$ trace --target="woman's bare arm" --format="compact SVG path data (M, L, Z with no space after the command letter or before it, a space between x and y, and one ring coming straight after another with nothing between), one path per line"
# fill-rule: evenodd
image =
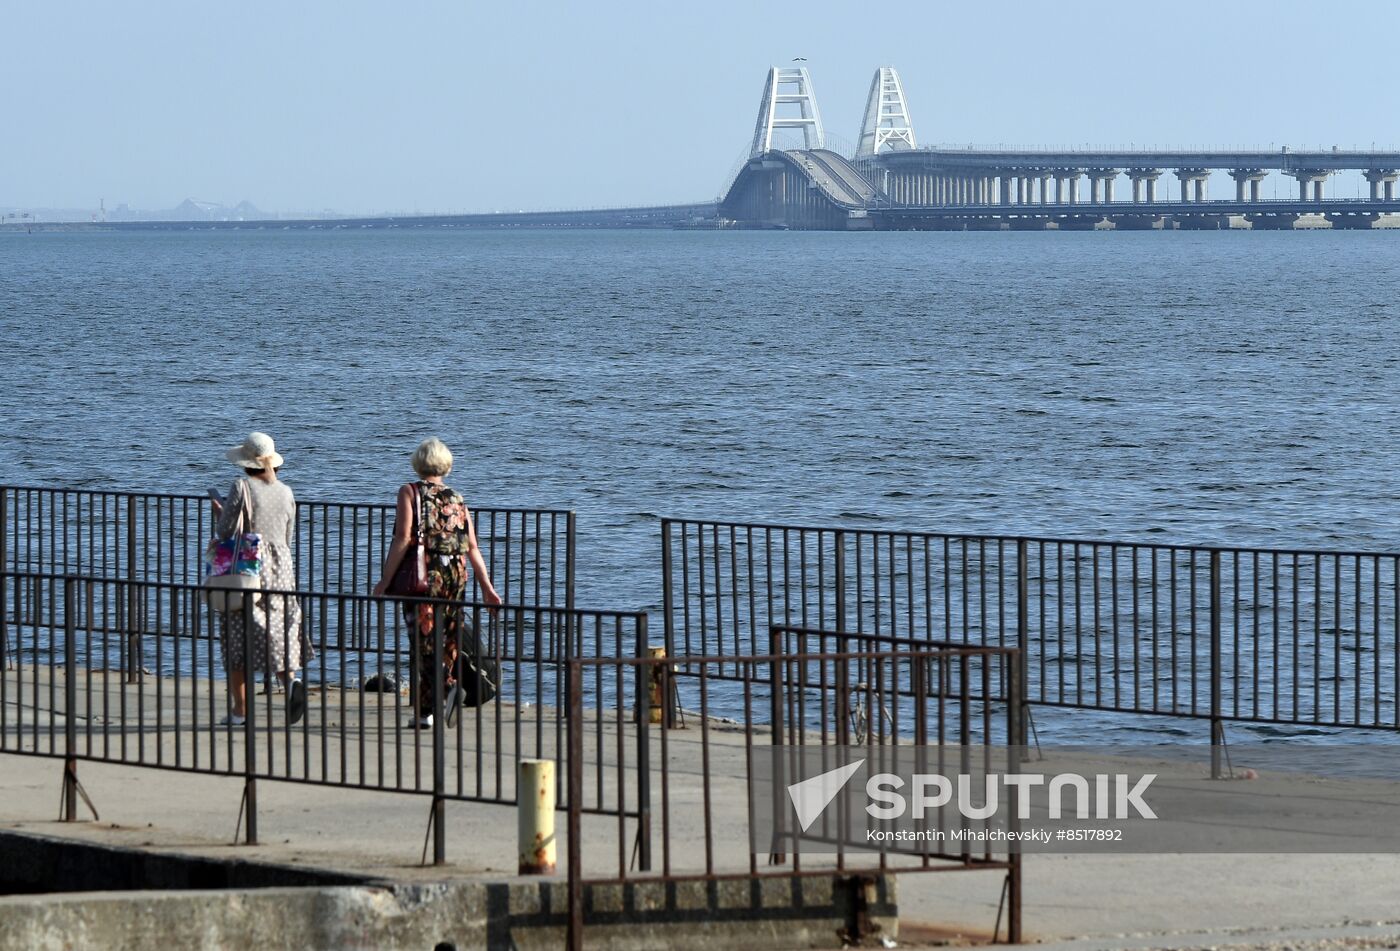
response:
M469 545L468 558L472 568L472 572L482 596L482 600L489 604L499 604L503 602L494 587L478 545L474 527L474 520L469 510L466 514L466 520L469 538Z
M410 484L400 487L397 500L395 529L391 544L385 558L381 578L372 591L374 595L381 596L385 594L391 580L398 569L403 558L413 542L414 515L413 511L414 489Z

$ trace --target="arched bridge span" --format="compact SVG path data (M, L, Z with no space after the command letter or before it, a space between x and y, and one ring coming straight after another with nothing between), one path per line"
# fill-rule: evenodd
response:
M721 204L721 216L755 227L846 230L866 220L866 209L879 198L877 191L848 160L836 152L826 149L771 150L753 158L743 166Z

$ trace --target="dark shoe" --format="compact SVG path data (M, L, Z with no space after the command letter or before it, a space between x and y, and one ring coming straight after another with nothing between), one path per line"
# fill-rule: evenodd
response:
M459 709L465 696L465 692L459 684L454 684L450 689L444 702L445 708L445 724L449 727L455 727Z
M425 716L411 718L406 727L411 730L430 729L434 718L430 714Z
M294 680L287 691L287 719L289 724L295 724L302 720L305 715L307 706L306 688L300 680Z

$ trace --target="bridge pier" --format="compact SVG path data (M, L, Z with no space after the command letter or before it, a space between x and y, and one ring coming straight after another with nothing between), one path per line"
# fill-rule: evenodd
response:
M1176 170L1175 174L1180 181L1181 193L1181 203L1193 202L1204 202L1207 198L1207 184L1210 174L1210 170L1203 168L1182 168ZM1194 184L1194 200L1191 194L1191 188Z
M1236 185L1236 201L1241 202L1246 201L1246 183L1249 187L1249 201L1254 202L1260 201L1260 186L1267 173L1260 169L1235 169L1228 172Z
M1382 186L1385 201L1394 200L1395 185L1400 173L1393 169L1371 169L1365 171L1364 175L1370 187L1370 201L1382 200Z
M1328 170L1306 169L1288 173L1299 182L1299 201L1309 201L1309 185L1312 186L1312 200L1317 201L1323 200L1325 182L1332 173Z
M1178 230L1226 230L1229 226L1228 216L1215 214L1190 214L1173 216Z
M1087 173L1091 183L1091 200L1092 204L1109 203L1113 202L1113 184L1119 173L1118 169L1103 168L1091 169Z
M1055 204L1077 204L1079 200L1078 184L1083 171L1079 169L1056 169L1053 173L1056 182L1055 199Z
M1161 169L1145 168L1131 168L1126 172L1132 183L1134 203L1143 203L1145 194L1145 201L1150 204L1156 201L1156 182L1163 173Z
M1250 223L1252 230L1292 230L1300 215L1291 213L1259 213L1245 215L1246 220Z
M1147 230L1157 230L1163 228L1163 221L1161 216L1149 214L1128 214L1126 215L1115 215L1112 219L1116 230L1134 231Z
M1380 217L1379 213L1328 213L1324 216L1331 223L1333 230L1369 230L1373 228L1375 223Z

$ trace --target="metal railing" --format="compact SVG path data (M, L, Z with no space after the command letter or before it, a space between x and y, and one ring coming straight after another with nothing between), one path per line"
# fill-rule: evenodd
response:
M570 802L581 806L568 808L570 947L583 928L582 890L587 884L655 880L666 882L817 876L969 870L1002 870L1006 872L997 924L1007 914L1009 941L1021 940L1021 858L1004 847L962 844L955 852L935 844L916 854L848 850L849 839L827 817L801 835L779 824L765 851L749 846L756 805L752 800L755 755L764 747L900 746L976 750L984 768L1023 743L1018 652L1011 648L931 647L884 649L867 639L854 650L788 650L718 655L571 659L568 665L571 705L568 722ZM593 779L584 764L601 762L603 752L615 744L622 751L631 724L660 723L672 678L684 677L697 696L684 730L658 729L645 758L635 764L644 788L655 791L652 814L660 856L654 872L636 871L619 837L616 863L610 874L598 878L583 874L582 854L589 837L579 790ZM771 631L772 643L788 647L842 639L840 634L778 625ZM612 703L599 703L596 722L608 724L600 733L588 722L582 703L590 684L611 684ZM858 701L881 713L870 729L856 731L851 713ZM717 699L734 694L734 680L740 681L740 702L727 717L716 715ZM830 854L804 856L797 839L830 843ZM1006 685L1004 697L992 697L991 683ZM1017 768L1009 759L996 767Z
M725 657L752 652L773 623L884 637L890 642L1019 647L1024 655L1027 700L1032 704L1209 720L1217 743L1224 721L1395 730L1400 677L1396 606L1400 603L1400 555L1392 553L1255 549L946 534L668 519L662 522L663 626L669 653ZM717 674L733 675L732 665L722 662Z
M0 485L0 569L195 584L202 579L204 549L213 534L212 512L207 496ZM509 602L566 607L573 606L575 515L569 510L478 506L473 511L481 551L502 598ZM298 501L294 544L300 589L350 593L367 591L378 576L394 528L394 504Z
M209 499L198 496L67 489L0 486L0 570L192 585L201 581L205 548L214 531ZM481 552L499 593L506 602L568 608L575 604L575 514L566 510L507 508L473 509ZM394 505L344 502L298 502L294 552L300 590L336 593L366 593L379 575L394 527ZM134 678L142 671L148 635L137 627L128 626L132 639L121 668ZM340 602L319 605L322 610L337 612ZM330 626L336 632L346 629L333 617ZM125 610L135 616L135 604Z
M0 578L8 622L0 623L0 641L7 645L7 663L0 666L0 753L60 757L67 762L66 815L76 819L77 762L83 760L238 777L245 781L246 840L256 842L256 786L258 779L425 795L432 799L435 862L446 861L443 803L454 800L506 804L516 803L520 759L565 759L566 663L570 658L624 655L644 650L647 616L638 612L591 611L549 606L503 605L311 592L244 592L244 610L221 617L204 604L204 590L194 585L5 571ZM488 704L464 708L451 731L438 714L429 729L415 728L417 658L403 608L456 612L480 638L477 665L460 669L459 680L471 695L493 671L497 695ZM308 695L306 714L294 724L271 661L254 654L256 627L244 629L242 670L249 671L246 722L231 726L221 721L231 709L220 646L230 624L287 616L299 608L302 624L272 631L286 653L302 633L318 657L302 672ZM559 778L559 803L633 822L647 814L646 789L628 788L629 774L599 770L569 798ZM121 665L133 624L146 639L149 674L133 681ZM429 710L443 711L442 681L436 677ZM649 728L643 721L631 737L640 750L647 747ZM442 666L442 624L433 647L436 666ZM257 673L262 673L266 689L255 695ZM644 823L637 833L646 848ZM604 689L598 702L613 700Z

